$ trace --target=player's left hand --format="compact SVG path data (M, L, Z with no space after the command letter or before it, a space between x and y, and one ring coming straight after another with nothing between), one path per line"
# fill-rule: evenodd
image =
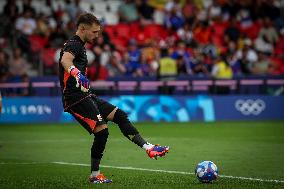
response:
M84 92L88 92L90 87L90 85L89 81L85 76L80 73L79 72L75 78L77 83L76 86L78 89L80 86L81 91Z
M67 70L69 71L70 69L70 73L76 80L76 87L81 89L82 92L88 92L90 87L90 83L88 79L74 66L72 66Z

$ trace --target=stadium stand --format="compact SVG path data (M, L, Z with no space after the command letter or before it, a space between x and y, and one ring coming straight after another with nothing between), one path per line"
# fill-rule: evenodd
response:
M124 0L55 0L8 0L0 2L0 43L1 91L5 90L2 95L59 95L56 81L58 58L58 51L65 40L72 36L75 29L75 19L81 13L86 11L94 13L103 23L103 33L96 44L87 46L89 54L90 79L95 82L94 84L103 94L106 88L111 88L114 93L156 93L169 93L178 94L200 92L210 92L217 93L220 89L211 86L226 86L218 93L228 93L228 86L230 93L262 93L266 91L268 85L275 89L283 87L284 61L284 3L280 0L268 0L256 1L250 0L240 1L218 0L138 0L134 1ZM169 54L177 66L177 75L167 80L160 77L159 72L162 49L167 49ZM21 50L22 61L27 65L27 73L20 75L12 74L16 63L13 53L17 49ZM218 73L225 71L229 69L232 74L227 74L227 81L218 81ZM139 62L130 61L134 56L138 56ZM27 91L19 89L33 88ZM102 86L99 82L105 82ZM40 88L46 88L40 92Z

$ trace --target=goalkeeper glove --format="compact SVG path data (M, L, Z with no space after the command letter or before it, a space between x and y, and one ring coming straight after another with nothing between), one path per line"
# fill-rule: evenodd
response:
M69 74L75 78L77 83L76 86L78 89L80 86L81 91L84 92L88 92L89 88L90 88L90 84L88 79L74 66L70 66L70 68L68 68L68 72L71 73Z

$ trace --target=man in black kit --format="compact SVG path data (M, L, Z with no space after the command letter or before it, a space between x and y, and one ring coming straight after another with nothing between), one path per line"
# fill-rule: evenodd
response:
M141 136L138 131L129 120L127 114L117 107L99 98L91 92L89 81L86 77L87 58L86 54L85 43L94 43L101 31L101 27L100 23L96 17L88 12L80 15L77 21L77 30L75 35L65 43L60 53L59 66L59 75L63 98L62 96L64 110L72 114L75 118L90 134L94 134L94 140L91 149L91 174L88 180L92 183L109 183L113 181L106 178L99 170L100 161L103 155L108 136L108 128L107 121L111 121L117 124L125 137L145 150L149 157L154 159L164 156L169 151L169 147L167 146L154 145L145 141Z

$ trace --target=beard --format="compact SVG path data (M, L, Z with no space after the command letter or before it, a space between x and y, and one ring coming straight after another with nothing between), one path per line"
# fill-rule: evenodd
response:
M96 38L92 38L94 39L90 38L85 41L91 44L95 44L97 40Z

